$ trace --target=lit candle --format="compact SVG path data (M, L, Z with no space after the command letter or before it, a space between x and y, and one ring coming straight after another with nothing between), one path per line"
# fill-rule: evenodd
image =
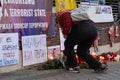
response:
M54 59L53 56L49 55L48 56L48 60L53 60Z
M98 55L94 52L92 52L92 55L95 59L97 56Z
M117 61L119 61L120 60L120 56L118 54L114 59Z
M84 64L85 64L85 61L84 60L80 58L76 55L76 58L79 63Z
M101 57L100 55L99 60L101 63L106 63L105 60L105 59L102 55Z

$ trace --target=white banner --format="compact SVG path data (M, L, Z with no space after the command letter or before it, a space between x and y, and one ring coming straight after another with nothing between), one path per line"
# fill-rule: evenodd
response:
M97 6L85 5L81 5L80 7L75 9L72 11L71 12L71 16L73 21L74 21L88 20L89 19L96 23L109 22L113 22L114 20L112 11L112 7L110 6Z
M65 38L63 36L61 28L59 28L60 40L60 49L63 50L64 50L64 44Z
M26 66L34 64L41 63L47 61L47 52L46 39L46 35L35 35L33 36L23 36L22 39L22 46L23 60L23 66Z
M108 22L113 22L114 20L112 11L112 7L110 6L94 6L95 8L95 13L94 14L90 14L90 19L92 19L95 23Z
M0 66L4 66L8 65L17 64L19 61L19 50L18 37L18 33L4 33L0 34Z

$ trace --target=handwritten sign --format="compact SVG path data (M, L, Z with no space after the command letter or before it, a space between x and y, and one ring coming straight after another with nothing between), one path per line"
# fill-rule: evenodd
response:
M19 52L18 37L18 33L7 33L3 34L0 34L0 66L4 66L8 65L17 64L19 61Z
M22 47L23 61L23 66L26 66L39 63L45 62L47 59L47 54L46 39L46 35L36 35L34 36L23 36L22 39Z

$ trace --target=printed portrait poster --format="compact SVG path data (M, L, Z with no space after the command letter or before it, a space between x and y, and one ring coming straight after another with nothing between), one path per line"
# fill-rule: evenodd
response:
M48 60L59 59L60 55L60 45L55 45L57 46L49 46L47 51L48 53Z
M22 48L23 62L23 66L33 65L34 64L41 63L47 61L47 54L46 39L46 35L44 34L40 35L28 36L23 36L22 39Z
M114 22L113 14L112 11L112 7L110 6L106 6L102 5L100 6L95 6L95 14L91 14L90 18L96 23L105 22Z
M18 64L19 60L19 50L18 37L18 33L4 33L0 34L0 66L5 66L9 65Z
M113 13L112 8L111 6L101 5L96 6L92 5L81 5L81 8L78 8L78 11L83 11L80 13L82 13L82 15L78 13L77 12L77 10L75 14L81 15L79 16L87 15L89 18L91 20L95 23L101 23L110 22L114 22L113 14L112 11ZM84 9L85 10L83 10L83 9Z

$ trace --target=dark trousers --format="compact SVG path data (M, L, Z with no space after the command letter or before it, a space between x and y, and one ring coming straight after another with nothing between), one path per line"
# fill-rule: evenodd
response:
M87 49L88 51L89 49L92 45L95 39L96 39L97 33L97 29L95 27L93 22L89 20L84 20L86 21L81 21L76 25L72 27L70 32L67 37L64 44L65 45L65 49L67 58L67 62L69 67L74 67L78 66L77 59L76 61L76 56L75 56L77 53L78 57L79 57L83 59L87 63L94 69L96 70L97 69L101 66L101 64L97 59L93 58L93 56L87 53ZM74 47L76 44L77 46L77 51L75 54Z

